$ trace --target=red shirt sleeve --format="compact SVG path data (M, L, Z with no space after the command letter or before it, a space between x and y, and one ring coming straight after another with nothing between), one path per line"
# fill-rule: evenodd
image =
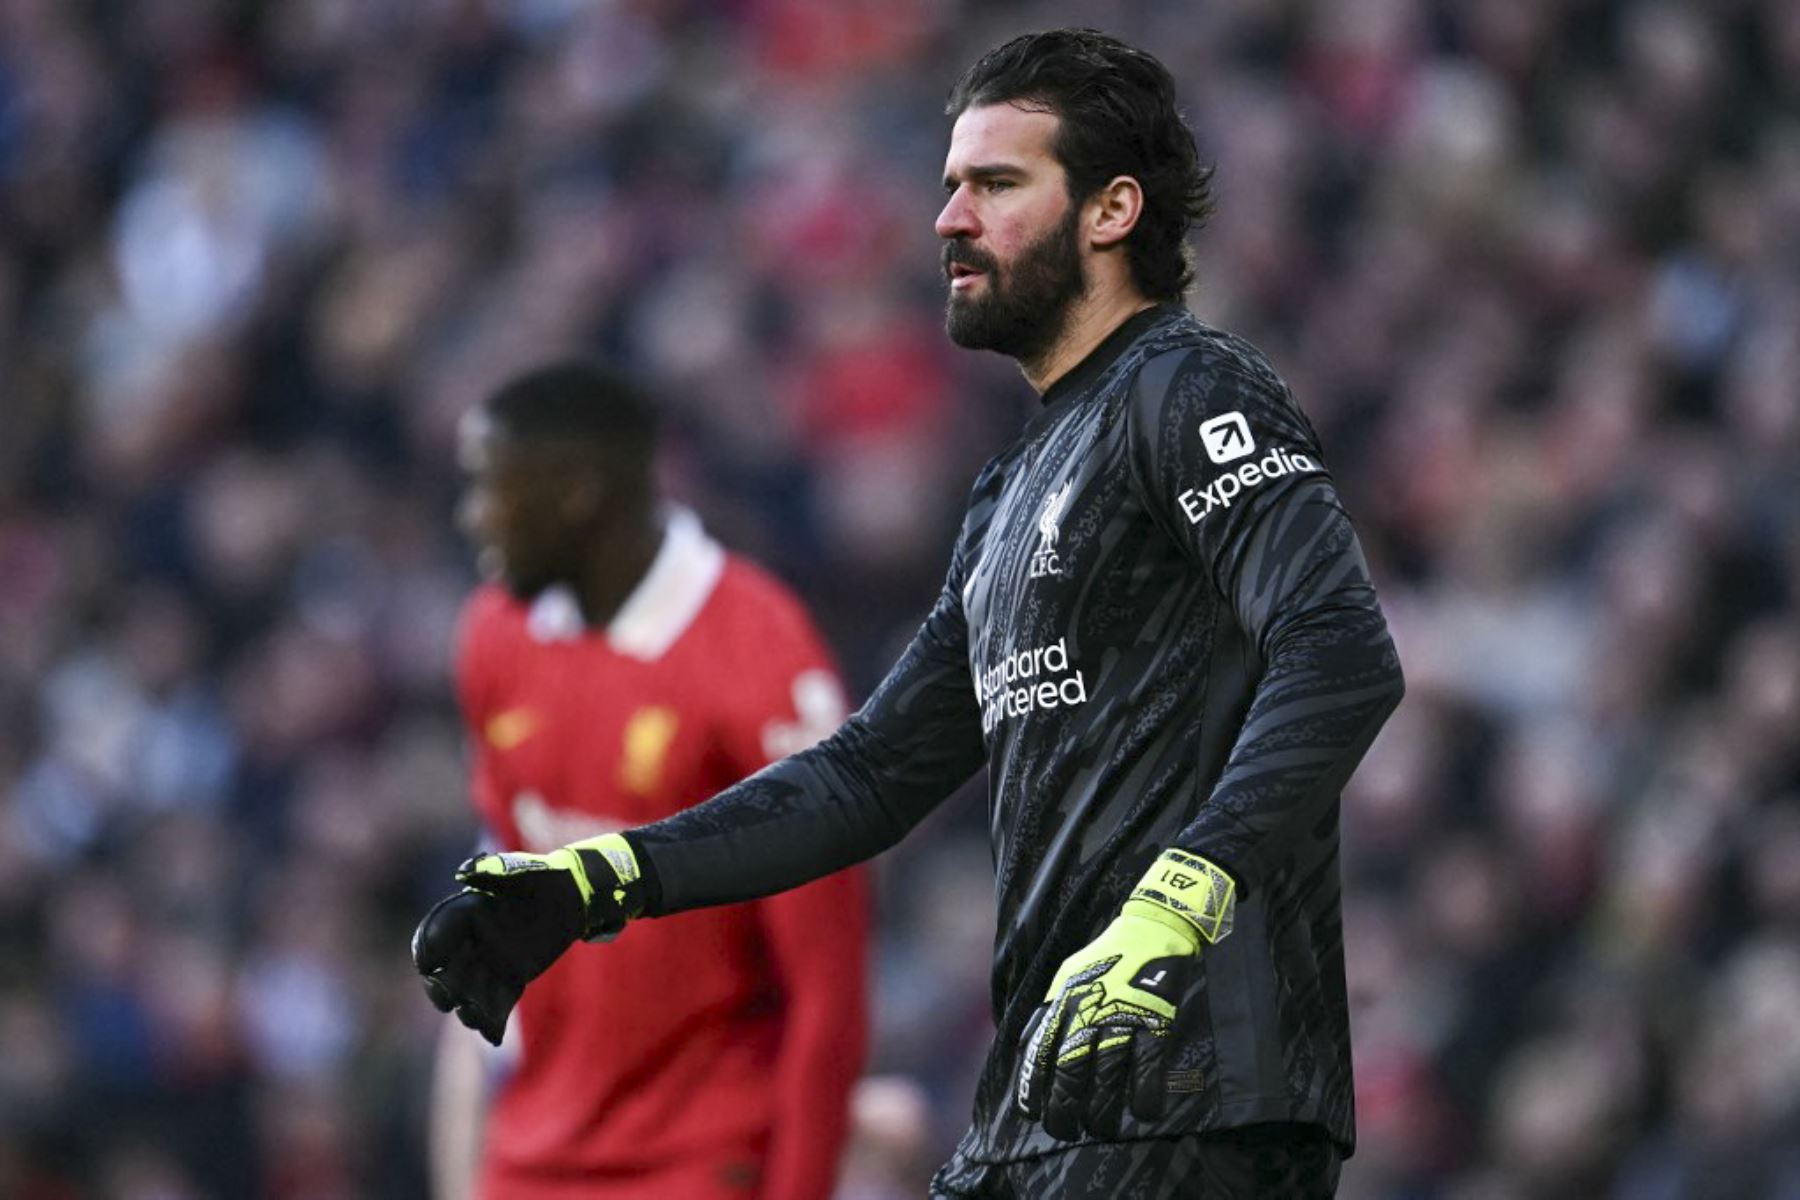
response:
M767 940L775 983L785 999L785 1024L773 1082L776 1093L774 1129L761 1195L767 1200L826 1200L833 1192L849 1122L850 1093L863 1068L867 1030L869 903L865 871L855 867L755 903ZM772 592L753 636L741 636L739 644L751 649L742 662L724 735L734 770L745 775L830 735L848 714L845 696L829 654L798 603L771 581L759 581Z
M487 725L493 714L493 686L491 676L495 656L492 644L499 612L495 597L484 588L471 596L460 617L455 644L454 678L459 706L464 725L470 765L470 798L482 825L484 840L491 841L503 830L506 805L504 791L496 775L496 760L487 735Z
M868 900L865 870L851 868L759 903L776 970L786 999L786 1022L775 1075L775 1120L763 1195L769 1200L823 1200L832 1195L849 1123L850 1093L863 1068L867 1030L867 976Z

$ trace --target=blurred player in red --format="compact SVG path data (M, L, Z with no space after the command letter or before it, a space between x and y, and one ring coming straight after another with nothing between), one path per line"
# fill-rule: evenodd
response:
M665 817L833 731L844 715L842 690L819 638L797 600L770 576L711 541L691 514L662 506L654 488L655 424L652 409L632 384L595 366L569 362L512 381L464 422L461 453L469 484L462 513L487 579L465 611L456 667L460 699L474 753L474 798L488 837L498 849L536 851ZM867 910L863 879L847 871L788 894L647 924L607 947L580 945L540 978L517 1008L495 1068L475 1033L447 1021L433 1096L433 1169L440 1200L601 1200L605 1198L821 1200L831 1193L865 1040Z

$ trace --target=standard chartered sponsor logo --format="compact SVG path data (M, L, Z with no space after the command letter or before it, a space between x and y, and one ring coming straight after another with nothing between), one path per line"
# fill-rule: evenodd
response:
M1054 644L1017 651L985 669L974 681L977 700L982 709L984 732L990 732L1003 720L1021 717L1037 711L1084 703L1089 698L1084 675L1080 670L1071 671L1065 638L1059 638Z
M1202 489L1189 489L1178 495L1178 502L1191 524L1197 524L1216 509L1229 509L1236 498L1260 483L1290 474L1316 471L1320 469L1316 462L1304 453L1291 453L1276 447L1258 461L1245 463L1234 471L1224 474Z

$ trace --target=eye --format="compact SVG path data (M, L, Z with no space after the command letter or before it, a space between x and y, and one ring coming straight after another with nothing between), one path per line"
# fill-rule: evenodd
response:
M1013 181L1004 179L995 179L989 181L987 185L987 190L991 194L1012 190L1016 185Z

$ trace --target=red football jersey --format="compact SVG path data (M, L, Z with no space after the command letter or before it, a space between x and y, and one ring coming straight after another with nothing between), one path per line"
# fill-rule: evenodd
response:
M863 879L853 870L763 901L635 922L613 944L578 944L525 991L505 1040L519 1053L488 1118L479 1194L491 1200L561 1200L665 1172L717 1162L722 1185L706 1194L798 1198L828 1196L846 1126L847 1095L860 1070L865 1029L867 905ZM669 816L832 731L844 716L843 694L826 652L799 603L778 582L708 539L691 516L677 514L648 573L605 630L585 628L571 593L552 589L527 606L494 586L477 591L465 612L458 657L458 687L475 752L475 801L498 848L536 851Z

